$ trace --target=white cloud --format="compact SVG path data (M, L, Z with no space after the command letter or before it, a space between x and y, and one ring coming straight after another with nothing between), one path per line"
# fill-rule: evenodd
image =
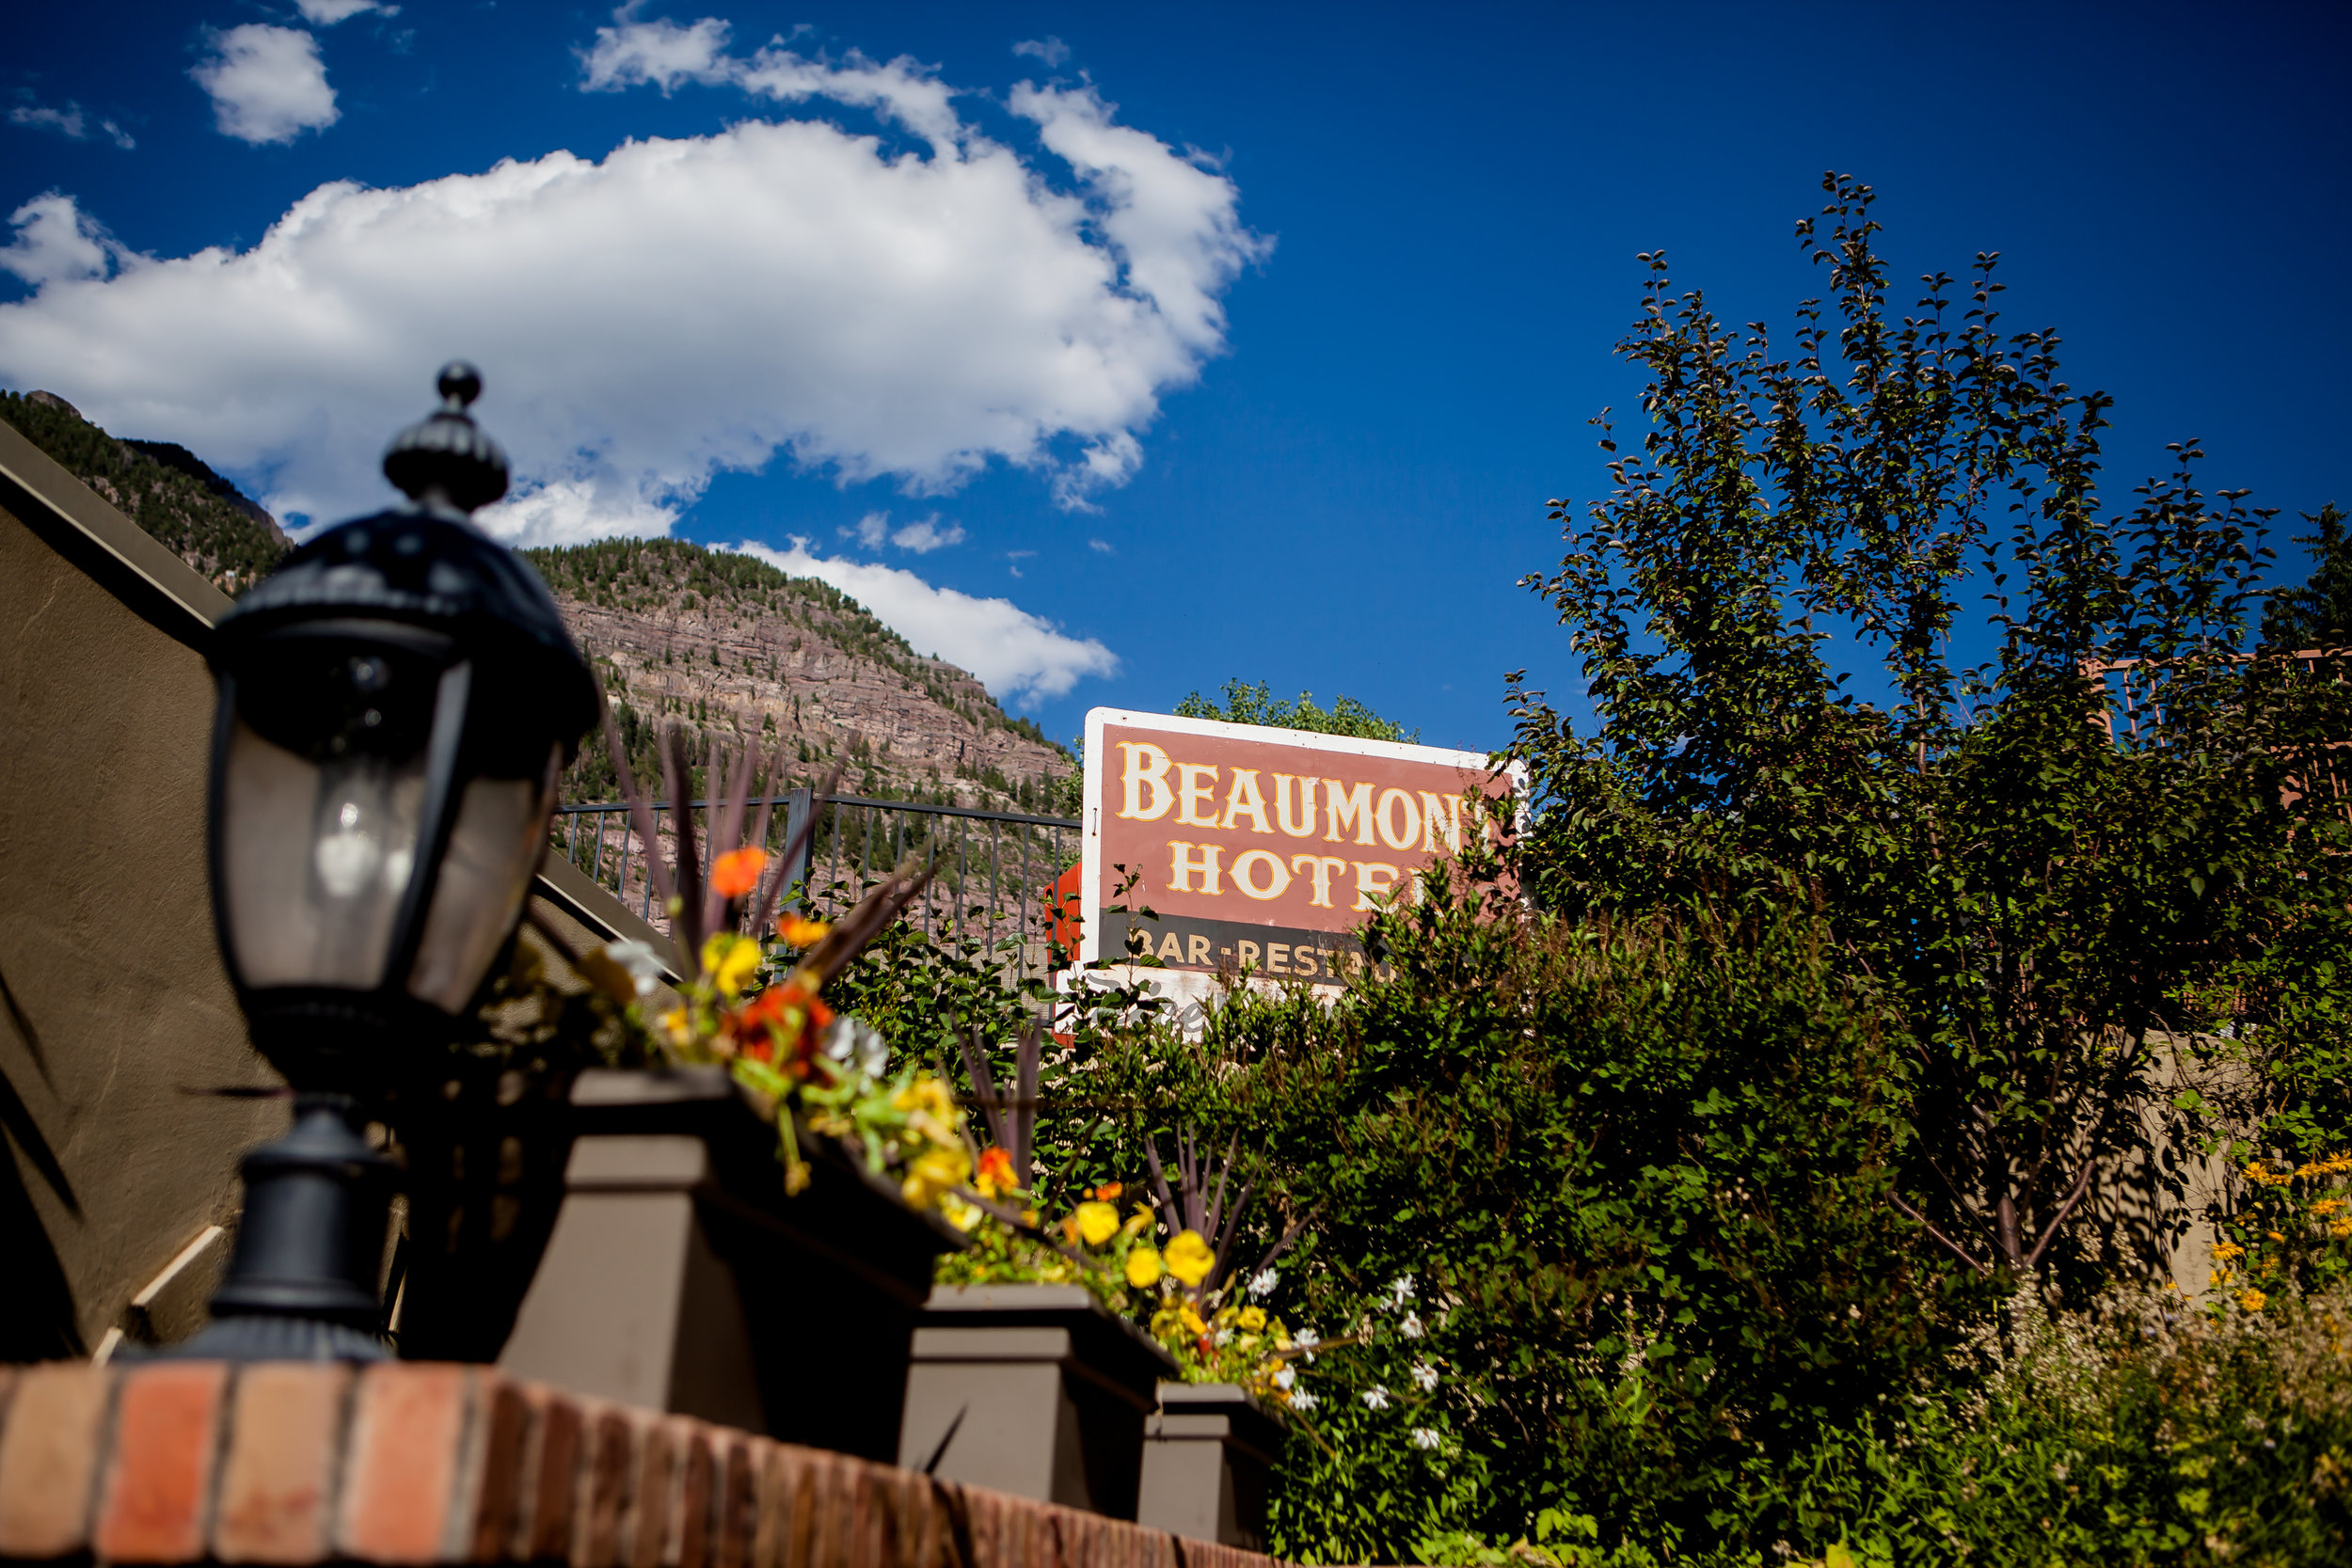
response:
M71 198L51 191L25 203L9 215L16 233L8 245L0 248L0 268L35 286L103 277L117 249L98 226L79 213Z
M900 548L919 555L962 543L967 535L960 523L941 527L939 515L935 514L891 532L891 542Z
M339 119L335 92L328 84L314 35L306 31L260 24L248 24L206 35L212 52L188 73L213 98L216 129L223 134L254 144L292 142L305 130L324 129Z
M1041 40L1031 40L1016 42L1012 47L1013 55L1036 57L1050 69L1057 68L1071 56L1070 47L1057 36L1049 36Z
M595 45L583 55L583 91L619 91L633 86L653 85L667 95L682 83L718 84L731 79L735 63L723 55L731 29L725 21L706 17L685 28L666 20L638 22L628 19L627 8L615 17L621 25L598 29Z
M869 109L928 139L937 151L951 149L963 130L950 102L956 92L908 56L880 64L852 50L837 64L799 55L774 41L746 57L731 56L725 51L733 29L724 20L705 17L685 27L665 19L638 22L634 0L614 13L615 26L598 28L595 44L582 55L582 91L618 91L633 86L656 86L666 97L682 84L726 85L781 103L803 103L816 98Z
M848 483L890 477L914 495L947 493L995 460L1038 471L1068 505L1133 473L1163 394L1191 382L1224 345L1218 293L1266 245L1239 225L1235 186L1146 134L1117 126L1093 92L1021 92L1022 109L1047 148L1071 147L1079 163L1004 146L953 117L950 89L904 61L820 66L768 49L758 87L882 107L902 123L944 133L926 156L815 119L744 120L710 136L627 142L597 162L563 151L400 188L329 182L298 200L249 250L212 247L178 258L114 254L113 276L101 276L88 242L97 225L60 197L12 253L40 292L0 307L0 384L50 387L104 424L183 443L251 483L278 515L325 520L383 503L376 459L390 434L427 410L432 368L457 354L483 365L488 388L477 413L514 458L518 496L495 521L536 538L580 538L665 527L721 470L756 470L777 455Z
M305 20L314 25L330 26L362 14L376 12L388 17L399 14L400 8L396 5L380 4L377 0L296 0L297 9Z
M1089 538L1088 542L1089 547L1094 551L1104 554L1117 554L1115 547L1106 541L1099 538Z
M868 550L879 550L887 542L912 553L922 554L962 543L967 535L960 524L943 526L938 513L894 530L890 527L888 512L866 512L854 527L843 527L837 531L842 538L852 538Z
M601 489L586 481L562 479L518 486L502 500L474 515L485 531L516 546L560 546L616 535L651 536L664 534L676 520L680 508L658 499L627 496L611 484Z
M1000 703L1061 697L1087 675L1111 676L1119 671L1119 657L1098 641L1069 638L1046 621L1001 598L977 598L955 590L937 587L903 569L814 556L805 539L795 538L786 550L746 542L738 547L795 577L817 578L852 597L916 648L970 670Z
M72 140L87 140L94 130L122 150L129 150L136 147L134 138L110 119L92 119L77 103L70 100L63 110L31 102L23 102L9 108L8 119L12 124L54 131Z

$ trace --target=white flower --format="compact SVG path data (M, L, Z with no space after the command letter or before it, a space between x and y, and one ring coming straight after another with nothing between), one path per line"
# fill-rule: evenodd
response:
M1423 1392L1433 1391L1439 1381L1438 1371L1434 1366L1424 1363L1415 1365L1411 1370L1410 1375L1416 1386Z
M1389 1406L1391 1397L1388 1390L1383 1386L1375 1385L1362 1392L1361 1398L1368 1408L1375 1411L1384 1410Z
M1295 1381L1295 1372L1291 1367L1283 1366L1276 1370L1272 1378L1275 1387L1286 1390L1292 1388Z
M1318 1402L1315 1396L1304 1389L1298 1389L1291 1392L1290 1402L1293 1408L1302 1412L1311 1411L1316 1405Z
M1218 1328L1213 1336L1213 1343L1219 1347L1230 1345L1233 1338L1233 1332L1229 1328Z
M637 994L641 999L652 995L663 974L663 966L649 944L635 941L619 941L605 944L603 954L631 976Z
M1253 1299L1263 1300L1271 1295L1279 1283L1275 1269L1269 1267L1261 1271L1249 1278L1247 1288L1248 1293Z
M1416 1427L1410 1433L1411 1440L1416 1447L1424 1449L1436 1449L1439 1443L1439 1435L1436 1429L1427 1427Z
M1304 1359L1311 1365L1315 1359L1315 1349L1321 1343L1319 1335L1310 1327L1303 1327L1295 1331L1292 1342L1304 1355Z
M1409 1277L1401 1276L1392 1282L1389 1289L1391 1306L1401 1307L1415 1297L1415 1289Z
M876 1028L863 1021L848 1015L837 1016L821 1037L821 1047L825 1054L834 1061L851 1065L868 1076L881 1077L888 1070L889 1044Z
M1408 1311L1400 1323L1400 1331L1406 1338L1415 1339L1422 1338L1424 1332L1423 1325L1416 1313Z

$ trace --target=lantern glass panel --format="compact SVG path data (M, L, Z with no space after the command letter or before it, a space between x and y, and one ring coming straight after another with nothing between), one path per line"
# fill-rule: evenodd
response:
M425 792L428 743L443 670L436 659L330 640L300 639L238 675L234 716L219 779L220 871L227 942L242 982L249 988L308 986L373 990L384 980L403 897L415 872Z
M413 871L424 787L424 758L421 752L402 763L364 754L324 766L273 744L239 719L232 733L224 776L223 880L227 921L240 977L249 987L314 986L372 990L381 983L401 900Z
M453 1015L464 1009L518 918L532 878L545 851L561 751L551 746L542 776L530 779L473 778L465 784L408 983L409 993Z

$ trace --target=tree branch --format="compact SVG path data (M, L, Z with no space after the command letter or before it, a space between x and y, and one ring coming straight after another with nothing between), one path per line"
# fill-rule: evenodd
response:
M2097 1158L2095 1154L2087 1159L2067 1196L2062 1200L2058 1211L2025 1260L2025 1266L2029 1270L2036 1266L2059 1227L2087 1194L2097 1164Z
M1946 1248L1980 1276L1990 1275L1991 1269L1979 1262L1959 1244L1944 1234L1921 1213L1906 1202L1899 1195L1889 1193L1889 1202L1900 1212L1920 1225L1932 1239Z

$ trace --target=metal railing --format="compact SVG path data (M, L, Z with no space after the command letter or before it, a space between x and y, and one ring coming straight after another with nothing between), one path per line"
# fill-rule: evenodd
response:
M763 803L771 806L763 848L780 854L814 813L818 815L800 865L786 869L786 907L802 906L821 918L838 914L909 854L937 860L935 880L904 916L934 936L1019 942L1025 967L1045 967L1053 884L1077 858L1079 819L844 795L820 795L803 788L751 800L752 818ZM659 929L669 930L668 911L658 907L645 866L645 847L622 801L558 805L552 831L553 847ZM671 863L676 852L675 806L672 801L652 804L658 855ZM707 874L710 852L707 826L717 802L693 799L686 808L699 814L695 840Z

